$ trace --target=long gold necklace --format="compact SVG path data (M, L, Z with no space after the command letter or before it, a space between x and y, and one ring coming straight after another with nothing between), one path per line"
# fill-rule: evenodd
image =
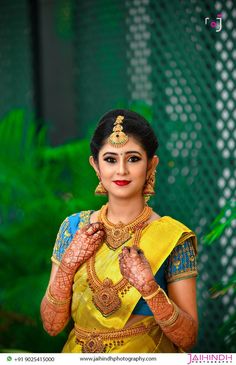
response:
M108 317L109 316L120 308L121 304L121 300L119 296L119 292L121 292L121 296L123 297L131 287L126 278L122 277L115 285L110 278L105 278L103 282L99 279L96 273L95 268L95 254L86 262L87 268L88 282L91 289L93 291L92 300L96 308L101 312L104 317ZM140 225L135 232L133 245L138 247L141 235L142 230L145 224Z
M120 291L122 298L131 287L127 279L123 277L114 285L113 282L110 278L105 278L102 282L98 277L95 270L95 259L96 253L87 261L87 268L88 282L91 289L93 291L92 300L97 309L106 317L109 316L120 308L121 304L121 300L119 296ZM142 213L133 221L128 225L130 230L134 231L133 245L137 247L139 246L142 230L147 224L147 222L152 212L152 208L145 206L150 209L144 209ZM111 226L116 226L111 223L109 222ZM106 205L105 207L106 211L107 211ZM106 225L104 224L106 229Z
M151 217L152 213L152 208L146 205L141 213L133 220L129 224L125 224L121 222L114 224L109 221L107 217L108 203L101 208L99 213L98 220L102 222L104 226L106 234L106 243L108 247L114 250L122 245L131 238L131 236L137 226L145 222Z

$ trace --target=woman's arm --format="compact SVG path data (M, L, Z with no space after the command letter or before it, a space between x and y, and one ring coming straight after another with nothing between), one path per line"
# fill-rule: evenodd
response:
M55 336L63 330L67 323L70 317L70 305L71 291L73 280L74 274L65 273L59 266L53 263L48 288L45 294L41 303L40 311L43 324L45 331L52 336ZM60 290L63 286L65 290Z
M197 337L197 330L198 326L197 321L196 296L196 284L194 278L184 279L183 280L174 282L168 285L168 296L155 281L150 265L142 252L134 247L130 248L124 247L120 256L120 268L123 275L141 294L148 304L156 320L168 338L176 345L180 347L184 350L191 348L195 344Z
M49 284L41 304L41 316L44 328L51 336L55 336L63 330L70 317L70 306L73 282L75 273L78 269L86 260L92 256L95 251L99 248L104 236L103 226L99 223L94 223L88 225L77 231L73 239L63 255L60 265L53 264Z
M186 351L193 347L196 342L198 329L198 321L196 299L196 278L190 278L174 282L168 285L168 298L162 289L159 292L151 298L146 297L146 300L156 320L166 335L172 342Z

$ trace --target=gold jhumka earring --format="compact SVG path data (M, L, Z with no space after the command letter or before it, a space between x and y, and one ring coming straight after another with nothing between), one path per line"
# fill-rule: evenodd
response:
M107 191L101 181L99 176L97 174L98 180L99 178L99 183L95 190L95 195L107 195Z
M95 190L95 194L98 195L107 195L107 191L103 185L101 181L100 181L98 185Z
M156 171L155 171L151 173L147 179L143 189L143 195L145 198L146 203L150 198L151 196L155 195L154 187L155 183L155 177Z

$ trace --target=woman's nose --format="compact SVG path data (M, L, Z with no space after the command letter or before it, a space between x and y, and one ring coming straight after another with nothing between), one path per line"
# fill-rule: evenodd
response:
M119 163L118 168L118 174L123 175L127 174L128 170L127 172L127 166L125 161L121 160Z

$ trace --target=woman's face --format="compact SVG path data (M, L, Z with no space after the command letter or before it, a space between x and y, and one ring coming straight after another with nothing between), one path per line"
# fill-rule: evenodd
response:
M156 168L158 161L157 155L153 157L152 161L148 162L146 151L143 148L133 137L129 137L128 142L123 146L118 148L114 147L107 143L103 146L99 152L98 159L98 164L95 164L93 158L90 158L90 162L93 166L98 174L105 188L108 192L109 196L112 196L122 198L128 198L136 196L141 196L148 172Z

